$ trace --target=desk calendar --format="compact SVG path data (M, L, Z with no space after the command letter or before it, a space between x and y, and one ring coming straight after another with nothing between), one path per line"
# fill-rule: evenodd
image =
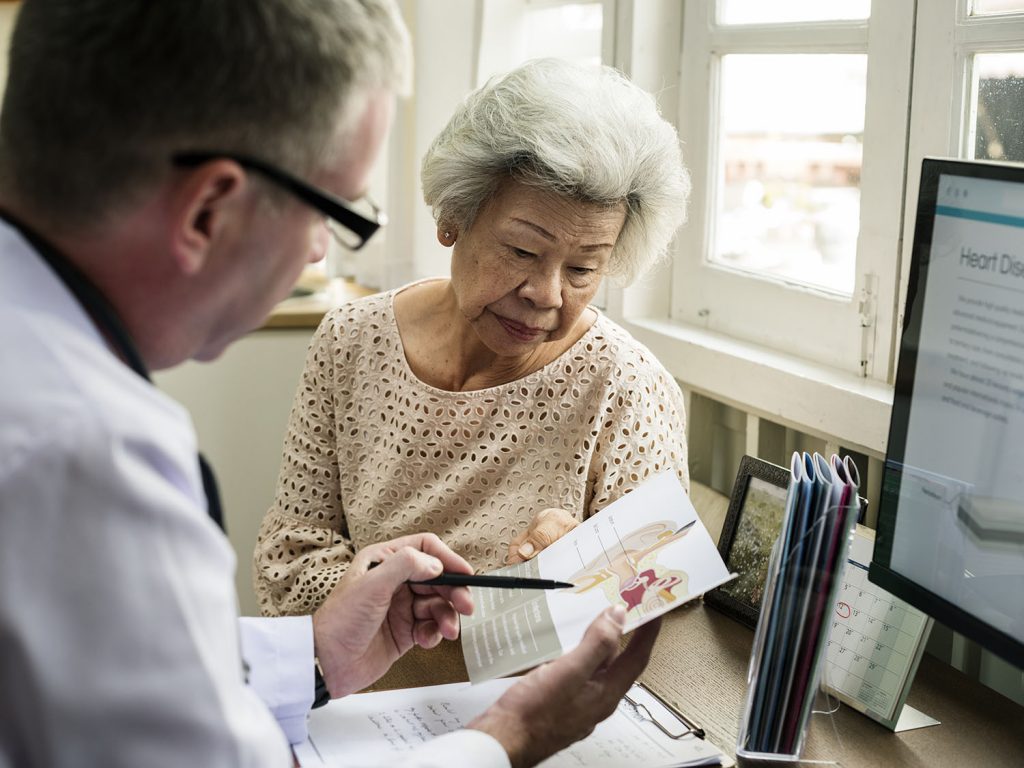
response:
M867 575L874 546L874 530L857 526L832 613L826 665L823 674L823 686L845 703L890 728L895 729L933 621L928 616L869 581Z

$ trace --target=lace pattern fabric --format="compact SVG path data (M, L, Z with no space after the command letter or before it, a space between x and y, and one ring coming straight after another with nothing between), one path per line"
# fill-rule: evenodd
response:
M342 576L354 552L370 543L422 531L434 532L481 571L502 566L509 542L543 507L563 507L583 519L666 468L674 469L688 488L683 399L677 384L648 350L603 314L579 341L552 363L514 382L477 391L449 392L422 383L408 367L393 310L393 298L400 289L350 303L327 315L313 338L289 420L275 502L261 524L254 562L254 584L262 611L268 615L307 614L316 609Z

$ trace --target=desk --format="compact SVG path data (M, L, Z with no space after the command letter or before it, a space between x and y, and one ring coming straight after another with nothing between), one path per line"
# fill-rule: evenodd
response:
M926 654L920 665L907 703L942 722L937 726L894 734L844 705L832 718L814 714L803 755L806 759L838 761L842 768L976 766L1018 768L1024 764L1024 708ZM698 602L667 614L650 664L641 679L655 691L707 730L709 739L730 755L734 754L740 712L745 694L747 668L754 632ZM468 680L459 643L444 642L434 651L413 650L373 687L379 690ZM738 765L786 765L743 760Z

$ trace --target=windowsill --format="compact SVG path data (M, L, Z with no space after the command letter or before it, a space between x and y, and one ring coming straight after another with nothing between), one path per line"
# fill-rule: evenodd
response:
M337 278L331 280L321 289L306 296L292 297L279 302L260 329L277 329L316 328L326 313L352 300L373 294L375 290L361 285L352 280Z
M660 319L636 317L623 320L622 324L633 336L646 345L676 378L688 388L758 416L830 440L838 440L843 446L881 456L885 453L893 395L892 386L689 325Z

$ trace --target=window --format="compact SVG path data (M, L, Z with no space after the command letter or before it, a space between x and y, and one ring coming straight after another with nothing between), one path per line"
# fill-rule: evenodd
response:
M912 2L685 0L677 72L662 91L677 94L679 128L694 182L689 221L677 240L671 278L630 289L610 303L628 329L650 347L685 386L812 434L830 435L883 456L893 393L891 385L909 262L902 250L912 242L920 163L925 154L1024 162L1024 0L920 0ZM844 263L855 237L852 267L824 275L826 262ZM790 119L801 109L810 117Z
M600 64L603 60L602 52L603 6L601 2L539 3L535 1L528 3L525 15L524 46L524 60L540 56L558 56L583 63Z
M726 25L747 24L761 24L868 19L870 11L870 0L776 0L768 4L761 0L720 0L719 22Z
M909 129L907 210L915 210L921 159L927 155L1024 162L1024 0L933 0L918 7L911 120ZM914 221L909 216L904 228L903 242L912 242ZM906 279L906 263L901 275L901 283ZM906 291L902 286L900 304Z
M974 80L972 91L972 128L974 136L971 146L974 158L997 160L1024 161L1024 82L1024 51L1005 53L980 53L975 55Z
M766 3L749 0L686 3L683 27L680 132L695 185L689 222L680 235L671 302L672 318L862 375L887 378L904 181L904 142L910 74L910 40L913 27L912 4L847 0L792 0Z
M605 19L613 19L613 0L593 0L581 2L571 2L564 0L503 0L499 2L482 3L480 49L476 81L480 86L492 75L506 71L529 59L550 56L583 63L599 64L611 62L612 24L605 24Z
M860 208L860 181L862 165L866 74L866 54L747 54L724 54L720 61L718 157L713 182L716 187L709 256L711 263L756 275L764 275L846 297L853 293Z
M969 158L1020 161L1024 159L1024 3L1018 0L935 0L927 9L919 9L910 155L917 162L924 153L951 155ZM935 120L936 105L949 104L943 120Z

